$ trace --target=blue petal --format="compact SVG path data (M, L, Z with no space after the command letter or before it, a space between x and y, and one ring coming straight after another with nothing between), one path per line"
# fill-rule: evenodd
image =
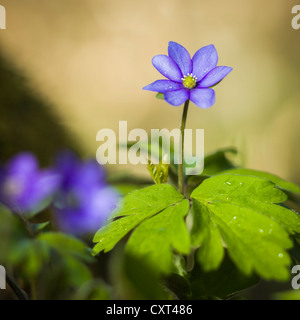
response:
M32 210L40 204L46 199L54 195L60 185L61 181L61 176L53 171L47 170L39 173L30 189L28 187L28 192L23 194L22 198L24 206L26 205L28 211Z
M170 57L174 60L179 67L183 75L186 75L192 71L192 61L190 55L186 49L182 46L176 42L170 41L169 44L168 49L168 53Z
M172 91L166 92L164 95L164 99L170 104L174 106L179 106L189 99L189 90L181 89L183 90Z
M152 62L153 66L163 75L170 80L172 80L178 82L182 82L181 77L182 79L182 74L177 64L169 57L165 55L158 55L153 57Z
M83 197L78 197L76 200L78 201L76 206L67 205L59 209L55 207L55 218L58 226L61 231L79 236L90 233L94 233L100 226L104 224L111 212L115 209L120 196L115 190L109 187L99 188L90 189L88 193Z
M200 89L194 88L196 89L191 90L190 96L190 100L196 105L201 108L208 108L212 106L215 102L215 93L213 89Z
M83 190L87 191L92 188L94 187L105 186L106 184L106 173L104 170L104 168L99 165L96 160L88 160L80 165L75 173L73 171L74 178L72 182L74 188L75 186L77 190Z
M158 80L144 87L143 89L146 90L162 93L164 93L170 91L182 89L182 84L173 81L167 80Z
M232 68L230 67L222 66L218 66L212 70L198 83L197 87L207 88L213 86L219 82L227 75L232 71Z
M38 171L38 164L37 160L33 154L29 152L22 152L13 157L8 164L7 169L7 174L10 175L15 175L15 174L24 176L25 177L34 174Z
M208 45L198 50L195 54L192 59L193 63L193 69L192 73L198 78L198 81L202 79L206 74L216 67L218 60L218 55L214 45Z

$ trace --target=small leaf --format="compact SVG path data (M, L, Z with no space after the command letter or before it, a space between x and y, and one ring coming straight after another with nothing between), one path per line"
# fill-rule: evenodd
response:
M286 195L267 180L250 176L244 176L228 174L223 174L206 179L199 187L195 189L191 196L200 203L200 210L196 211L197 215L210 216L207 224L214 236L218 238L216 226L226 244L230 256L240 271L248 275L253 271L267 279L286 280L289 275L288 267L291 260L285 250L291 248L292 244L287 233L300 232L300 218L296 213L275 204L286 201ZM198 258L206 270L215 268L219 259L209 263L199 254ZM198 238L194 236L204 247L205 253L205 246L209 247L210 237L204 234ZM197 217L196 221L201 219L205 221L203 217Z
M129 253L137 256L144 257L145 261L148 261L150 265L164 273L169 273L172 269L172 259L173 255L171 249L173 249L182 254L188 254L190 250L190 239L184 219L188 212L189 208L189 203L187 199L180 202L167 208L160 213L149 219L135 229L129 240L126 248Z
M40 223L31 223L30 226L31 224L31 229L32 229L35 235L36 235L43 232L47 232L51 230L52 224L50 221L46 221L48 222Z
M234 148L226 148L222 150L218 150L217 152L205 156L204 163L204 169L202 173L202 175L214 175L219 173L225 170L231 169L235 167L233 163L229 160L227 155L229 154L236 155L238 151Z
M162 93L157 93L156 96L157 99L164 100L164 94Z
M148 170L150 173L153 180L156 184L166 183L168 179L169 164L165 164L161 162L158 164L154 164L150 161L148 161L148 167L147 165Z

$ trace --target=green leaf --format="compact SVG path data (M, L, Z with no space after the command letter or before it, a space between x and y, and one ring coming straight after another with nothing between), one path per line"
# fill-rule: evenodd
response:
M66 270L65 279L69 285L76 287L78 287L90 280L92 279L92 274L88 266L77 259L70 255L65 255L64 257L63 255L63 260L64 266Z
M204 271L208 271L217 269L222 261L224 254L224 250L221 235L216 224L211 218L209 210L204 205L197 201L193 201L192 213L193 215L193 226L191 232L191 239L193 247L201 246L197 252L197 256L198 260L203 266Z
M94 242L98 242L93 249L93 254L95 255L102 251L106 252L110 250L129 232L134 230L128 241L126 248L127 253L142 258L150 267L154 266L159 272L168 273L172 272L172 266L173 254L172 249L182 254L188 254L190 250L190 239L184 219L189 210L189 201L184 199L183 195L170 185L166 184L159 184L143 189L137 190L128 195L122 200L118 209L114 212L113 217L118 218L102 228L97 232L94 238Z
M121 201L116 210L112 213L112 218L131 215L135 215L141 211L145 211L150 212L151 216L153 212L156 213L171 205L176 203L184 199L183 195L177 191L174 187L168 184L161 184L159 185L153 185L146 188L140 189L133 192L124 197Z
M274 183L278 188L291 192L296 193L300 193L300 187L290 182L286 181L279 177L275 175L266 172L249 169L243 168L234 168L236 169L227 170L222 173L240 174L238 175L252 176L257 177L264 178Z
M51 221L46 221L48 222L38 223L30 223L31 228L35 235L36 235L43 232L49 232L51 229L52 225Z
M210 272L206 272L203 269L203 265L196 264L193 270L189 275L189 279L191 286L193 299L206 298L218 298L223 299L232 297L235 294L258 283L259 279L256 275L252 275L246 276L238 270L226 254L224 259L218 270Z
M164 94L162 93L157 93L156 96L157 99L164 100Z
M115 184L114 187L121 195L122 196L124 196L138 189L144 187L140 185L123 184ZM148 184L151 185L152 185L152 182Z
M122 199L119 206L112 215L113 218L121 218L111 222L100 229L95 235L93 241L97 243L93 249L93 255L95 255L102 251L107 252L114 248L115 245L127 234L144 220L160 212L170 206L182 201L184 197L173 186L166 184L160 184L137 190L129 194Z
M36 240L40 243L46 246L50 249L59 254L61 258L61 269L64 274L64 279L68 285L77 287L81 285L92 278L92 275L90 270L86 263L90 263L94 262L94 258L91 256L90 251L91 251L84 242L72 236L63 233L57 232L40 233ZM56 262L58 265L58 261L56 257Z
M300 290L289 290L291 291L286 291L280 292L273 294L273 300L292 300L299 301L300 299Z
M140 186L144 186L151 185L153 180L143 177L136 176L131 173L125 172L122 171L117 173L111 174L107 177L107 180L108 184L115 186L121 184L135 185Z
M14 246L18 245L19 241L27 240L27 232L22 223L18 217L10 212L8 209L0 204L0 264L4 264L4 262L9 258L7 258L13 251Z
M169 273L172 268L172 262L173 254L171 249L174 249L178 252L184 254L188 254L190 250L190 239L184 219L188 212L189 208L189 204L188 200L183 200L181 202L171 206L162 211L161 213L149 219L136 228L129 240L126 248L128 252L134 255L142 257L152 266L164 273Z
M109 288L102 280L98 279L90 279L92 280L86 282L81 286L78 289L72 297L71 300L109 300L110 298L110 290Z
M49 260L49 254L47 246L35 239L29 239L20 241L11 249L13 249L10 253L8 257L7 261L14 266L19 266L25 276L29 278L38 274L42 267L45 262Z
M213 153L206 156L205 155L204 164L205 166L202 175L214 175L226 170L233 168L234 168L234 164L228 159L228 154L235 155L237 154L237 150L234 148L224 148L226 149L219 150Z
M223 174L209 179L204 182L201 189L201 186L194 190L192 197L198 199L202 197L202 193L205 192L205 197L207 201L215 199L216 195L218 200L224 201L227 203L232 203L239 206L247 207L271 218L277 222L290 233L300 233L300 222L299 215L295 212L277 204L284 202L287 198L286 194L275 187L274 183L261 178L258 178L250 176L242 176L230 174Z
M47 233L43 233L38 236L37 239L47 244L51 248L57 251L63 256L70 255L74 257L79 258L87 262L92 262L93 260L90 254L90 250L85 243L78 239L72 236L63 233L57 232L49 232Z
M254 271L266 279L286 280L289 275L288 267L291 260L285 250L292 247L292 243L287 233L300 232L300 220L298 215L294 212L276 204L285 201L287 197L283 192L276 188L272 182L256 177L224 174L207 179L197 188L193 192L191 196L199 203L194 206L196 209L194 214L197 224L203 223L210 228L210 232L200 229L200 235L197 239L197 229L192 232L194 244L201 243L203 253L199 253L198 258L206 270L215 269L220 262L221 250L213 242L221 236L225 242L230 256L240 271L247 275ZM208 250L217 250L219 257L214 259ZM205 257L209 257L206 264Z
M205 180L209 178L210 176L218 174L226 170L231 169L235 167L232 161L228 159L228 155L237 155L237 150L233 148L226 148L205 156L204 161L204 169L201 175L187 176L188 192L189 194L198 186Z
M133 256L128 253L120 256L120 264L114 270L114 282L118 281L117 287L119 287L119 290L123 292L123 299L138 300L142 299L145 300L159 300L166 299L166 295L162 286L160 282L160 276L155 269L151 268L147 263L142 257ZM120 268L118 271L118 267Z
M147 167L150 174L153 180L156 184L166 183L168 179L169 165L170 164L165 164L161 162L158 164L154 164L150 161L148 161L148 165Z

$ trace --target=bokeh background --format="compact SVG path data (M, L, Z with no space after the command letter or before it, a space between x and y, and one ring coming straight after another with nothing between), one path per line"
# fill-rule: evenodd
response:
M300 1L286 0L261 1L213 0L126 0L0 0L7 12L7 30L0 30L0 144L2 161L21 150L30 150L35 152L43 163L49 161L58 148L71 147L85 156L94 157L99 144L96 140L96 132L102 128L118 129L118 120L128 120L128 129L174 128L179 126L182 109L173 107L160 100L155 99L155 94L141 90L143 86L159 78L159 74L151 64L152 57L157 54L166 54L169 40L175 41L185 46L191 54L201 47L212 43L216 46L219 56L219 64L234 67L233 71L217 89L217 102L211 109L202 110L193 105L189 111L187 128L205 128L205 150L208 154L218 148L233 146L240 150L243 164L251 168L268 171L300 184L299 149L300 89L300 30L291 29L292 9Z

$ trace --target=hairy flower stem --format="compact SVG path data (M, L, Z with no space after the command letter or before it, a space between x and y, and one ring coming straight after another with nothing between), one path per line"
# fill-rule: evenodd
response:
M184 128L185 130L187 116L189 104L189 100L187 100L184 105L184 106L181 123L180 127L181 135L181 156L179 160L180 164L178 164L178 186L179 190L183 195L185 190L184 183L184 171L183 173L184 167L183 163L184 161Z

